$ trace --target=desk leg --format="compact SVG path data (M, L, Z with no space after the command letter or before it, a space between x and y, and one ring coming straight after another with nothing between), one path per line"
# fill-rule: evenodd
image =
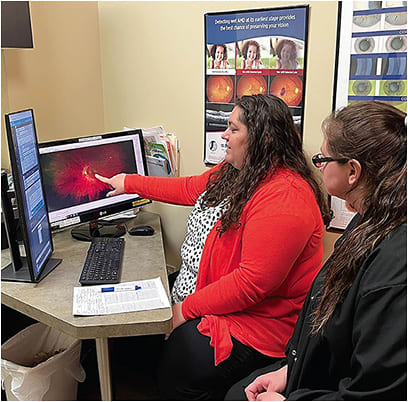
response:
M111 381L110 364L108 344L108 338L95 338L96 346L98 366L100 383L101 392L101 396L103 401L112 401L112 388Z

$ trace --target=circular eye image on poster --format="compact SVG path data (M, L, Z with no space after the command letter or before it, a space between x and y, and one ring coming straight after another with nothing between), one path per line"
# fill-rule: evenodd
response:
M400 80L401 81L384 81L382 84L383 90L385 95L388 96L401 96L405 94L406 94L406 84L404 81Z
M219 103L229 103L232 99L234 86L232 78L229 76L210 76L207 82L207 86L206 90L208 99L210 102Z
M267 84L265 79L263 76L245 75L246 76L241 76L237 85L237 93L238 99L245 95L263 94L267 93Z
M375 46L375 42L373 38L359 38L355 41L354 45L355 51L360 54L363 53L369 53L373 51Z
M353 23L358 26L362 28L366 28L371 27L379 22L381 18L381 14L372 14L370 15L358 15L353 17Z
M367 96L371 93L372 89L372 85L370 81L356 81L353 83L352 90L354 94L354 95L361 96Z
M399 26L406 25L407 23L407 13L401 12L397 12L399 13L394 13L386 14L385 17L385 22L392 26Z
M273 80L271 84L270 90L270 94L274 95L280 98L289 106L297 106L301 103L302 99L303 89L303 85L302 81L299 77L295 75L291 76L285 76L276 76Z
M387 38L385 45L388 52L402 52L407 50L407 38L404 36L391 36Z

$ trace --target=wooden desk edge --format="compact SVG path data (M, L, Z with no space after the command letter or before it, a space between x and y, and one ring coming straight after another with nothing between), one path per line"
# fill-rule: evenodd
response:
M146 322L126 323L119 323L115 325L109 324L96 326L92 325L76 326L66 322L56 317L43 312L30 305L24 304L5 294L2 294L1 303L17 311L49 326L57 329L69 335L78 339L84 339L105 338L130 336L151 335L162 333L165 334L171 329L171 322L172 316L170 308L165 309L170 311L165 319Z

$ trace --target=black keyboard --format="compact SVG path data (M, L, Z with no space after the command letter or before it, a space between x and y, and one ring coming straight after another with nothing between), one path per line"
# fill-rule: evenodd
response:
M122 238L93 238L89 247L88 252L80 278L79 282L83 285L99 285L104 284L119 283L122 263L125 240Z

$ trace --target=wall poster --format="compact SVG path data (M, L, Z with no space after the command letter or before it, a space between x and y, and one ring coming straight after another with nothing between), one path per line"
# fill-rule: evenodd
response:
M273 94L283 99L290 109L300 133L302 133L303 125L308 20L309 6L300 6L242 11L221 12L205 14L205 142L204 163L209 164L216 164L225 159L225 141L220 137L227 127L228 119L233 109L235 101L244 95L261 94Z
M407 8L406 1L358 1L350 2L344 1L339 3L339 21L337 45L337 56L335 80L334 101L333 106L335 110L354 102L376 100L389 103L407 113ZM355 214L347 209L344 201L334 197L330 197L330 205L333 212L333 218L328 229L343 230Z

